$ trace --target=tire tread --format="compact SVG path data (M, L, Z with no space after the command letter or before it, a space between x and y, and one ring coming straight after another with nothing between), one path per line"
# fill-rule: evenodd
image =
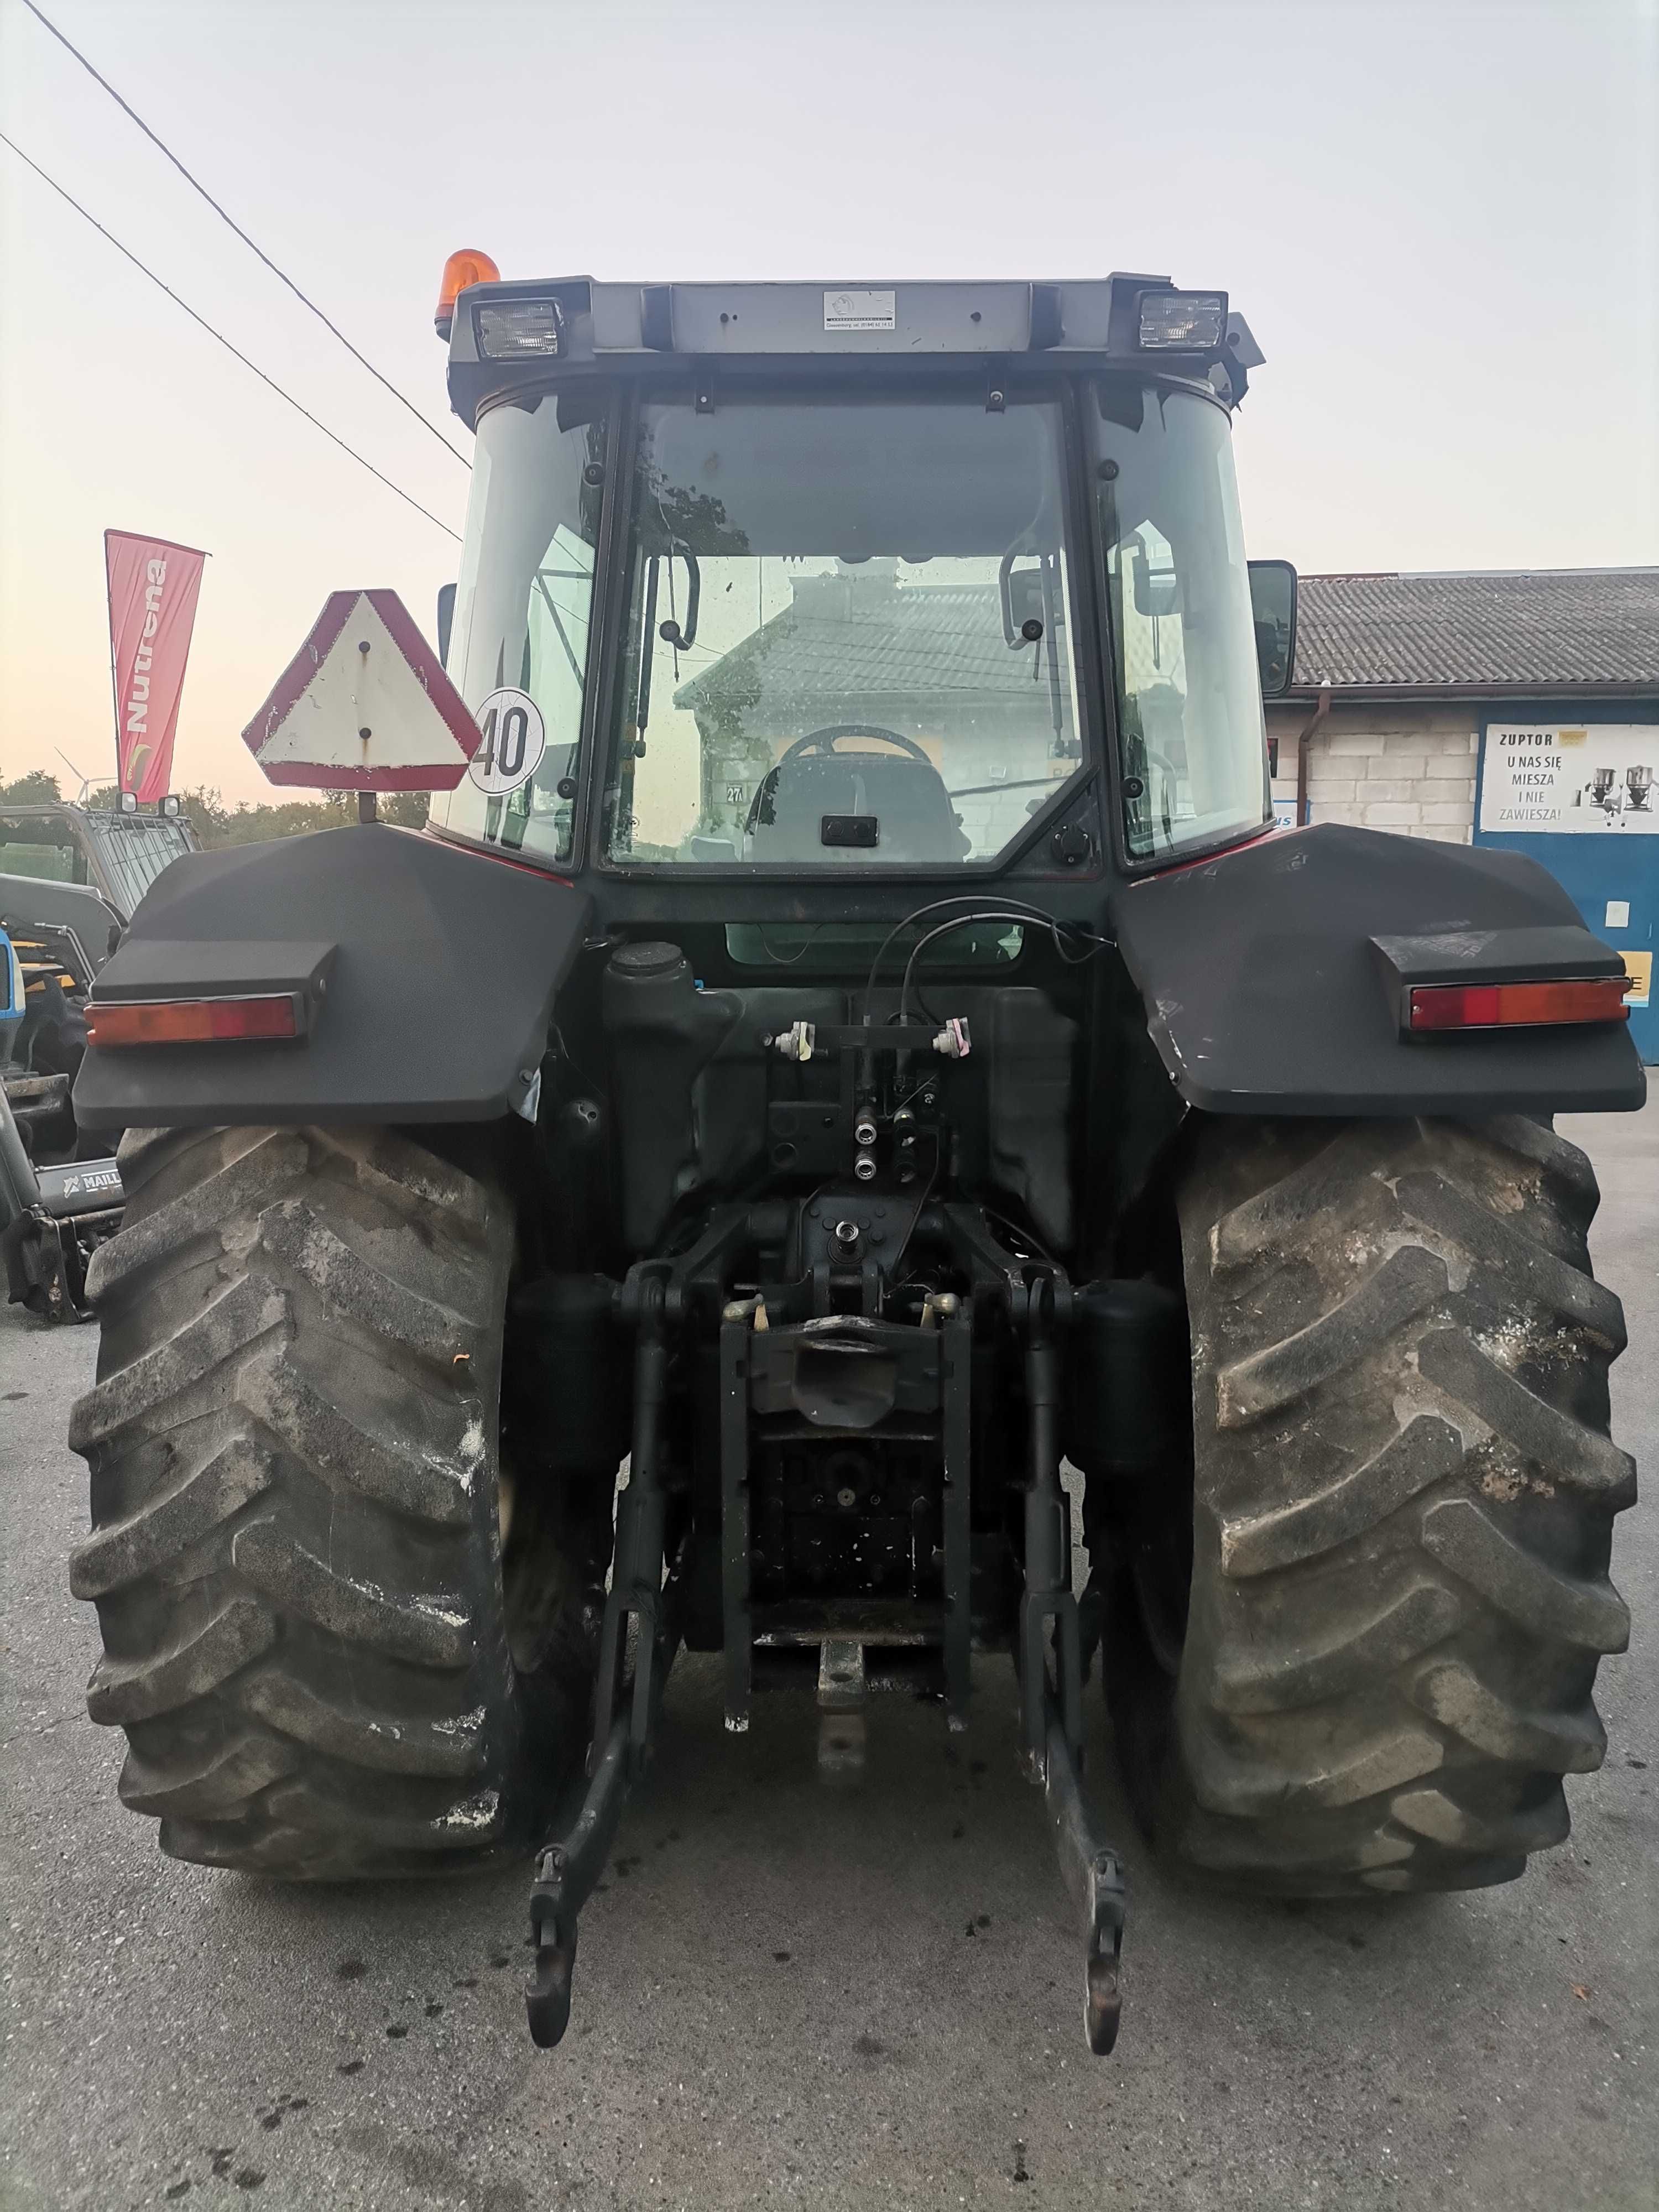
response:
M1606 1369L1626 1340L1620 1301L1591 1275L1584 1240L1597 1197L1585 1156L1540 1123L1508 1115L1477 1126L1420 1121L1330 1126L1212 1121L1200 1136L1179 1200L1194 1357L1194 1565L1187 1638L1153 1782L1137 1797L1158 1834L1194 1864L1244 1885L1322 1894L1462 1887L1508 1879L1568 1832L1560 1778L1599 1765L1606 1741L1589 1696L1597 1656L1625 1648L1629 1613L1607 1576L1613 1516L1635 1497L1634 1466L1607 1435Z
M71 1589L98 1606L105 1649L88 1689L91 1717L129 1730L118 1794L131 1809L160 1819L162 1850L200 1863L300 1879L424 1872L487 1860L524 1838L560 1776L529 1769L525 1700L507 1645L495 1517L494 1402L513 1230L506 1203L482 1182L390 1130L129 1130L119 1153L129 1197L126 1225L99 1256L94 1278L103 1332L97 1381L74 1410L71 1441L91 1467L94 1526L71 1560Z

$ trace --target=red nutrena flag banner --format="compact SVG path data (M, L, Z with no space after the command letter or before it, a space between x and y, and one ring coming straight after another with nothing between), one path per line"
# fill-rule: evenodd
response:
M111 531L105 533L119 788L146 804L167 794L179 702L206 553L163 541Z

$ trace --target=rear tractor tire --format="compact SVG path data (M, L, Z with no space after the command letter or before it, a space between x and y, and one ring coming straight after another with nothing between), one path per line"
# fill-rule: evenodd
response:
M1121 1534L1109 1594L1109 1681L1125 1769L1142 1823L1176 1856L1235 1886L1304 1896L1474 1887L1509 1880L1570 1829L1562 1778L1598 1767L1606 1743L1590 1696L1600 1656L1626 1648L1629 1613L1607 1579L1613 1517L1635 1498L1634 1463L1609 1441L1607 1368L1626 1341L1620 1303L1592 1278L1585 1237L1599 1196L1589 1160L1545 1126L1518 1116L1486 1122L1207 1123L1177 1197L1194 1378L1193 1490L1146 1507Z
M87 1692L93 1720L124 1727L130 1747L118 1787L129 1808L160 1818L161 1850L178 1858L297 1879L442 1872L526 1845L583 1739L589 1679L583 1571L556 1493L518 1496L503 1574L496 1433L503 1318L514 1233L503 1194L390 1130L131 1130L118 1153L128 1199L124 1229L94 1257L88 1283L103 1326L96 1385L75 1407L70 1443L90 1462L92 1533L73 1554L71 1589L97 1606L104 1650Z

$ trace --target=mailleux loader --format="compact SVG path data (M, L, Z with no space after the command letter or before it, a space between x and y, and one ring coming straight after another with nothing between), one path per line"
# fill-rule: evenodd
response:
M1640 1103L1620 961L1528 859L1335 826L1274 828L1261 708L1292 667L1294 574L1245 559L1230 437L1259 349L1224 295L1139 275L1072 283L506 283L471 253L452 262L441 310L453 404L477 439L465 547L431 648L390 592L341 592L245 734L273 776L362 791L360 823L318 836L179 858L151 888L93 988L76 1115L120 1139L126 1224L91 1261L102 1351L72 1435L91 1467L91 1528L71 1570L103 1632L89 1711L128 1735L119 1794L175 1857L295 1880L381 1879L533 1855L532 2032L556 2044L568 2021L578 1929L680 1648L721 1655L726 1728L745 1730L757 1684L805 1651L832 1713L878 1678L915 1680L955 1729L998 1653L1017 1676L1023 1750L1077 1897L1088 2040L1103 2052L1117 2033L1125 1870L1085 1790L1085 1700L1102 1682L1131 1802L1151 1848L1231 1886L1291 1896L1407 1893L1506 1881L1568 1832L1564 1782L1602 1759L1593 1678L1628 1632L1608 1553L1634 1475L1608 1434L1607 1370L1625 1328L1586 1252L1596 1183L1551 1116ZM374 819L377 788L441 787L422 834Z

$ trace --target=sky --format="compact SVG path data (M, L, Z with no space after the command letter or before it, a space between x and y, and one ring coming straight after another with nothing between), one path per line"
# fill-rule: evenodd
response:
M588 273L617 280L1092 276L1129 268L1229 291L1267 356L1237 417L1236 442L1249 551L1313 571L1601 566L1659 562L1659 0L41 0L41 5L265 249L461 449L430 314L446 254L480 246L512 277ZM107 779L114 759L101 536L112 526L209 550L172 781L254 801L271 794L238 736L336 587L392 586L426 629L458 548L255 380L0 146L0 780L39 765ZM0 0L0 126L200 313L450 529L462 526L467 471L362 370L216 217L18 0Z

